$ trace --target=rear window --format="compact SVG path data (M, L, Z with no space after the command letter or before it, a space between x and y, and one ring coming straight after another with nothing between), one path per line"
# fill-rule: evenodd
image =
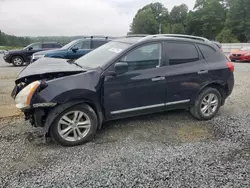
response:
M206 58L207 58L215 54L217 52L211 47L206 45L198 44L199 47L205 59Z
M170 42L172 43L167 43L166 48L167 53L169 60L169 65L174 65L186 63L194 62L199 60L199 57L198 52L194 44L186 43L176 43Z

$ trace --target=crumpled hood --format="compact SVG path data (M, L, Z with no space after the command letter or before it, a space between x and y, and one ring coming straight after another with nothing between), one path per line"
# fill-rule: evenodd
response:
M51 58L40 58L42 59L38 59L36 63L33 63L29 65L21 71L17 79L18 80L22 78L31 76L36 75L40 75L50 73L55 73L74 72L84 72L87 70L77 66L78 65L68 63L67 60L63 59Z

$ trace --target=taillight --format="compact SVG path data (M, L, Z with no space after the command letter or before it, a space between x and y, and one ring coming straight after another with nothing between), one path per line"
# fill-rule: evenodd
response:
M227 65L230 71L233 72L234 72L234 64L231 62L227 62Z

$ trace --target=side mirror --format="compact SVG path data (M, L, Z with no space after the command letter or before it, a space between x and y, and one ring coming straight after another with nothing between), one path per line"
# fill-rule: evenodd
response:
M33 50L33 47L29 47L28 50L29 51Z
M72 47L72 49L71 50L76 53L79 49L78 47Z
M116 74L121 74L127 72L128 72L128 63L123 62L119 62L114 65L114 66Z

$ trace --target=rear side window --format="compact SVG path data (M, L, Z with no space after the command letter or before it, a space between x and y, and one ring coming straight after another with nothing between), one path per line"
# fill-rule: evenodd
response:
M59 48L63 47L59 44L56 43L51 46L54 48Z
M206 58L207 58L215 54L216 52L213 48L206 45L198 44L199 47L205 59Z
M169 60L169 65L174 65L187 63L194 62L199 60L199 57L198 52L194 44L184 43L176 43L170 42L172 43L167 43L166 48L167 53Z
M92 43L92 47L93 49L97 48L106 43L107 43L107 41L101 40L93 40Z
M51 48L52 48L52 44L46 43L48 44L42 44L42 48L46 49Z

